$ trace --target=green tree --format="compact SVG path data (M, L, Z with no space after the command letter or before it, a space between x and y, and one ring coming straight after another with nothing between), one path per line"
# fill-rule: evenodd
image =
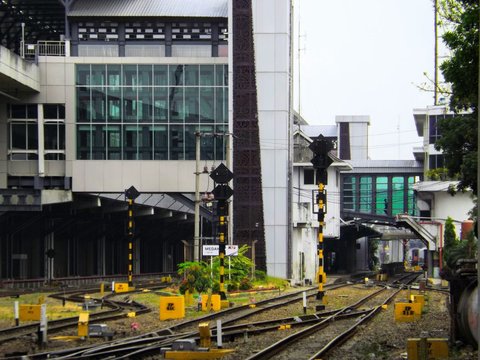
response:
M454 265L451 261L451 253L454 248L458 245L459 241L456 235L455 229L452 218L448 217L445 222L444 231L443 258L444 264L450 269L454 269Z
M202 261L200 262L186 262L178 264L178 274L183 276L182 282L180 286L180 292L183 293L187 290L191 293L198 292L203 292L207 291L207 289L212 287L212 282L210 276L210 269L208 264Z
M436 143L436 148L443 151L446 166L451 177L459 173L459 190L470 187L477 196L477 163L478 99L479 40L479 5L478 0L441 0L440 5L440 12L441 20L448 29L443 35L443 41L451 51L451 57L444 61L440 66L444 79L451 86L450 101L450 108L455 112L456 117L443 119L437 124L442 136Z

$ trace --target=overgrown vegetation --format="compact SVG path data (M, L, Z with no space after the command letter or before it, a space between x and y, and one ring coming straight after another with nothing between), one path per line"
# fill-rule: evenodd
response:
M459 176L456 174L452 176L449 173L448 169L444 168L434 168L436 169L432 169L428 170L426 174L427 180L437 181L441 181L458 180Z
M477 248L475 235L473 231L470 232L465 240L460 240L456 235L452 217L448 217L445 223L444 234L443 261L442 277L447 279L451 277L456 268L458 259L470 259L476 257Z
M478 0L440 0L439 5L440 25L445 26L447 29L442 36L444 42L451 54L440 66L442 73L447 84L450 88L448 92L450 108L457 116L444 118L437 124L442 137L436 142L435 147L443 152L446 167L451 178L459 173L459 190L469 188L477 195L477 162L478 146L477 142L478 122L479 36L479 15L480 6Z
M379 244L379 240L377 239L369 239L368 253L369 265L369 270L370 270L374 271L378 269L379 262L379 258L376 256L378 249Z
M178 274L182 276L183 280L180 287L180 292L183 293L188 289L190 293L197 292L206 292L210 287L214 292L219 290L219 281L220 259L217 255L210 264L203 261L199 262L186 262L178 264ZM252 286L251 275L252 261L245 255L249 248L245 245L239 248L238 256L234 256L226 257L224 261L224 271L227 291L242 290L249 290ZM256 272L256 275L263 276L261 272Z

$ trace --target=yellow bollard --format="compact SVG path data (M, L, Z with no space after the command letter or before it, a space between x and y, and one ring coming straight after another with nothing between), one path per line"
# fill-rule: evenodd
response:
M78 336L81 337L88 337L88 329L89 317L89 313L87 312L81 312L79 316L78 325Z
M199 325L200 343L200 347L209 348L211 345L211 333L209 325L210 324L206 322L204 323L200 323Z

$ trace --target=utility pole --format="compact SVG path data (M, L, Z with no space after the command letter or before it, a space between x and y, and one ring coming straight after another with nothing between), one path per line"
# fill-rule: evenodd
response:
M195 152L196 156L195 185L194 224L194 244L193 248L194 252L194 261L199 263L200 257L200 196L199 190L200 186L200 149L201 133L197 131L195 134Z
M323 286L326 282L327 277L324 268L324 237L323 232L325 224L325 215L327 211L327 194L325 186L328 182L328 175L327 168L331 165L332 161L328 155L328 152L333 149L333 144L331 140L327 140L321 134L309 146L310 150L315 154L311 161L316 171L316 176L318 187L317 195L315 200L318 207L317 215L319 224L318 233L317 253L319 262L316 276L318 285L318 290L316 298L321 304L316 306L316 310L320 311L325 309L325 291L323 290Z

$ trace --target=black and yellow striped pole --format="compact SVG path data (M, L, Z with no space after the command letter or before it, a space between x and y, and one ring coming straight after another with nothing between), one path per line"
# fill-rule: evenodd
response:
M233 174L223 163L211 172L210 177L219 185L216 185L212 192L217 202L218 230L219 253L220 263L220 272L219 291L221 300L226 300L225 283L225 268L224 264L225 256L225 251L227 242L228 232L227 220L228 214L228 204L227 200L233 195L233 190L228 186L228 182L233 178Z
M128 287L131 288L133 287L133 279L134 257L134 236L135 238L134 229L134 219L133 210L134 200L141 194L135 189L136 188L132 186L125 191L128 206L127 211L127 231L128 253L128 259L127 263L128 267L127 269Z
M220 296L222 300L226 300L225 283L225 262L224 264L225 256L226 241L227 235L226 216L228 211L227 204L226 200L219 200L218 206L219 218L219 234L218 232L219 246L220 269L219 290Z
M316 171L316 177L318 185L318 192L316 198L316 204L318 207L318 213L317 211L319 225L318 230L318 242L317 246L318 262L318 269L316 274L316 278L318 283L318 290L316 298L317 300L321 301L321 305L316 306L317 311L324 310L325 306L325 292L323 288L327 278L326 276L324 264L324 238L325 216L327 209L327 196L325 187L328 181L328 173L327 169L331 164L333 162L328 153L334 146L331 140L320 135L308 146L314 155L311 161Z
M128 273L127 271L128 279L128 286L133 288L133 246L134 234L133 211L133 199L128 199L128 224L127 229L128 251Z
M317 272L318 290L317 294L316 299L322 302L322 304L316 306L317 311L324 310L324 300L325 292L323 288L327 278L324 269L324 240L323 229L325 225L326 203L326 193L325 186L321 181L318 185L318 193L317 197L318 211L318 220L319 224L318 231L318 242L317 246L318 260L319 263Z

